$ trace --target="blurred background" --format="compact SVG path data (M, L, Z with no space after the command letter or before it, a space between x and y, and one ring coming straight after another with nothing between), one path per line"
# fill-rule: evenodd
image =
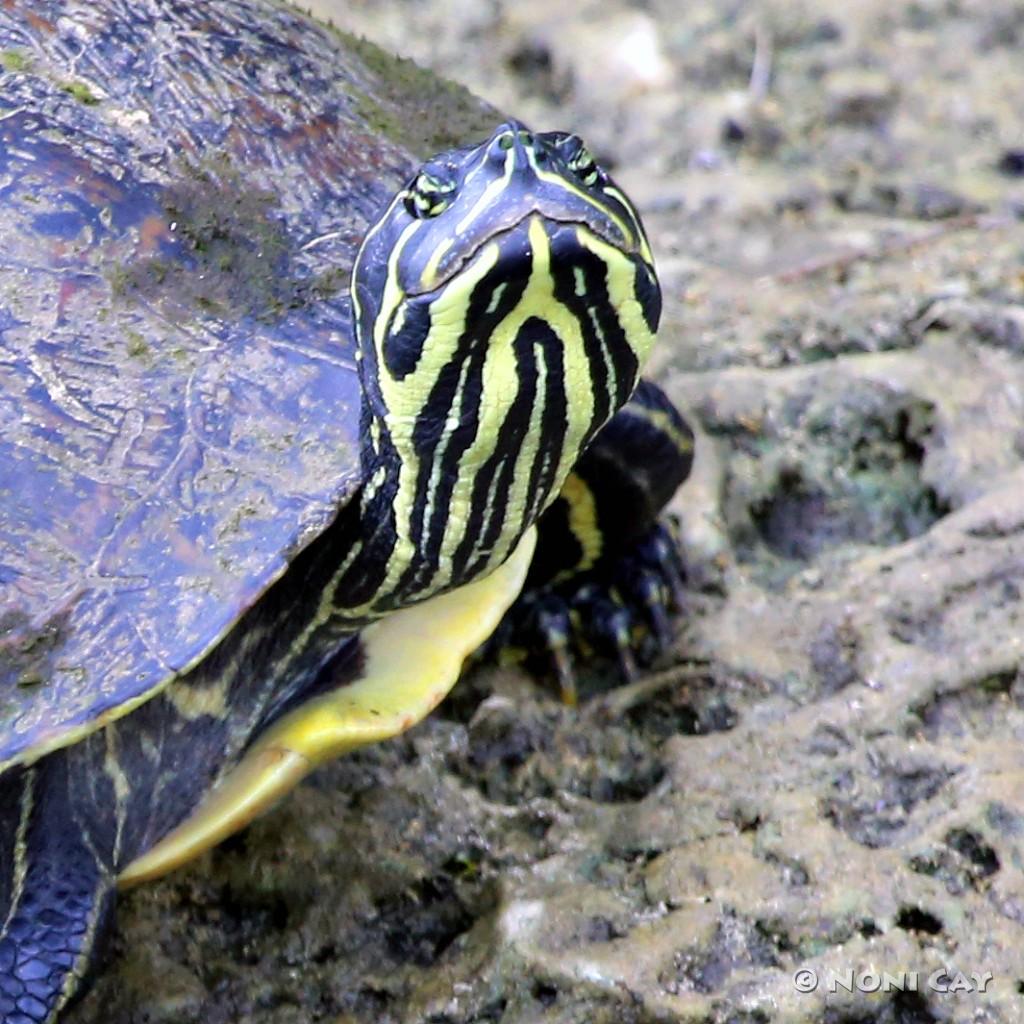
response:
M755 312L792 301L772 285L815 264L933 236L936 226L979 212L1012 212L1024 204L1024 123L1021 118L1024 4L1010 0L863 0L852 4L803 0L737 0L733 2L486 0L314 0L312 11L463 84L501 109L540 129L570 129L582 135L640 205L648 221L671 300L690 286L691 311L673 356L682 367L781 357L761 351L759 322L747 327L731 314L752 304ZM901 312L923 293L912 277L902 282ZM723 304L734 324L723 339L714 312ZM820 346L820 329L785 345ZM706 351L705 324L714 329L713 352ZM892 341L878 336L864 344L885 349ZM716 293L709 310L702 302L705 289ZM856 257L846 269L861 274Z

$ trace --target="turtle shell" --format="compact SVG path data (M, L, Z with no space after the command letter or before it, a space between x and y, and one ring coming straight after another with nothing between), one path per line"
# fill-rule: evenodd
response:
M0 767L39 756L126 712L198 661L284 570L290 557L328 523L359 485L359 392L346 287L354 253L369 220L412 170L414 161L483 127L482 106L282 5L246 0L201 4L163 0L7 0L0 14ZM431 103L454 116L449 138L432 133L422 108Z

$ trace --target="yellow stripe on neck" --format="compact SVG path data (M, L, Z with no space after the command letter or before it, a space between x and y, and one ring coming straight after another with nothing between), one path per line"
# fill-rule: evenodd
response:
M442 573L464 541L466 524L471 521L476 477L481 467L495 454L505 418L520 387L515 343L523 326L533 317L545 322L561 345L568 424L549 494L542 496L545 507L557 493L593 423L595 401L585 339L576 316L555 297L550 241L539 215L529 220L527 231L532 257L530 276L519 300L483 343L487 345L475 436L461 455L454 473L455 483L445 513L439 560L442 571L424 582L416 597L427 597L451 583ZM434 466L422 466L416 457L413 433L441 373L451 365L468 326L470 303L476 286L492 271L501 253L497 244L488 244L435 301L430 310L431 326L415 369L399 381L381 374L380 391L387 410L385 418L394 450L403 454L394 506L398 538L380 592L391 593L417 553L412 539L414 520L430 522L438 480L436 473L453 432L465 418L464 388L457 388L452 408L435 412L448 420L433 454ZM541 455L540 425L544 414L545 391L538 389L536 406L531 412L531 427L514 459L512 482L498 513L510 525L526 522L532 497L529 484L535 462ZM492 550L474 549L473 557L483 557L485 569L504 560L520 532L518 528L500 530ZM425 508L416 509L418 486L423 472L430 473ZM547 370L543 353L538 353L538 375L543 376Z
M560 496L566 501L570 531L579 544L582 552L579 561L572 568L561 573L556 578L557 582L594 567L600 557L603 549L603 537L599 527L595 497L591 489L577 473L569 473L563 485Z

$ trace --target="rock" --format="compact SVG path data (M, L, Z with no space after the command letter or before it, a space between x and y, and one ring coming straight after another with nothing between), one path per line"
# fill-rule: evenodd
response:
M997 166L1000 172L1010 177L1020 177L1024 176L1024 149L1007 149L1001 155L998 161Z
M893 78L887 72L870 69L854 68L835 71L826 76L824 86L828 120L842 124L862 126L877 126L891 114L899 99L899 90Z

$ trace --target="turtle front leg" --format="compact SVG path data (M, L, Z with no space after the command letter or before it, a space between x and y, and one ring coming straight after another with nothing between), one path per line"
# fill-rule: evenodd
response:
M537 549L523 594L504 619L488 649L493 652L502 648L533 652L541 648L559 678L563 698L568 704L577 701L573 662L580 653L594 650L617 659L621 674L628 679L636 674L636 663L667 647L671 640L670 610L681 606L682 562L673 532L660 518L666 505L689 474L694 454L694 434L664 392L650 381L641 381L629 402L602 429L577 462L557 498L539 521Z
M113 878L103 859L101 838L86 834L77 806L83 781L77 777L64 752L58 752L31 766L12 768L0 775L0 1007L0 1024L49 1024L80 991L85 974L94 955L97 938L105 934L113 906Z

